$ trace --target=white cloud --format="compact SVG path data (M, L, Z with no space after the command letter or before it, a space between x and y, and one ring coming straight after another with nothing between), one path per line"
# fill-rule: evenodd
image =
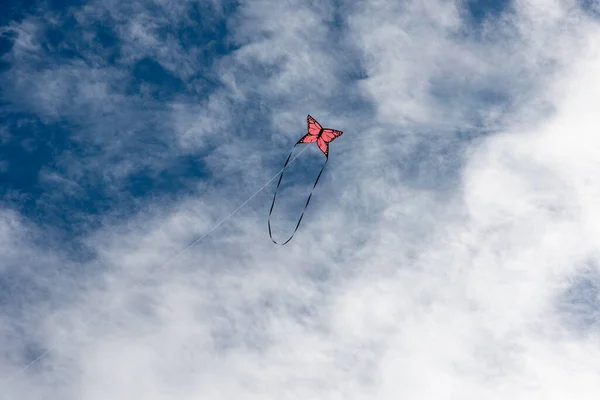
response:
M333 8L254 2L245 4L233 19L236 40L246 44L214 67L227 76L227 85L212 96L204 109L176 102L166 113L175 123L177 145L187 152L207 145L208 125L238 127L210 143L217 148L206 160L225 185L203 183L200 192L173 205L149 202L147 210L126 221L107 220L85 243L96 250L100 258L80 268L104 268L94 279L84 280L71 303L42 307L48 314L23 317L17 324L40 330L20 338L4 334L0 348L19 347L34 337L43 348L67 339L43 360L1 389L9 398L144 399L296 398L343 399L389 398L596 399L600 393L598 331L581 334L558 304L582 272L581 264L597 270L600 197L598 137L600 90L599 24L558 2L544 12L547 2L516 2L514 16L489 23L484 41L468 33L456 4L448 2L411 3L395 8L383 2L365 2L349 8L343 41L347 59L363 58L367 76L361 83L347 82L336 63L328 58ZM332 157L299 234L288 247L273 247L266 236L266 216L272 192L266 191L144 287L129 292L131 285L220 221L275 172L273 151L268 142L272 132L283 131L273 148L289 144L300 130L299 111L312 105L326 126L344 125L345 135L332 144ZM357 93L368 97L378 113L338 116L335 91L346 85L359 85ZM265 102L264 132L245 125L245 114L236 107L258 91ZM451 136L453 129L475 125L491 117L470 143ZM10 221L1 232L1 248L14 248L15 216L6 214ZM0 360L1 375L17 370L25 362L12 353ZM509 100L489 105L476 94L483 89L501 93ZM43 258L43 251L24 240L16 255L33 249ZM411 177L411 167L428 178L428 186ZM64 262L60 255L48 258L51 269ZM261 66L274 68L268 74L252 77ZM431 143L426 163L418 150ZM64 280L52 291L69 290ZM99 316L109 316L115 324L103 323ZM485 136L490 126L504 129ZM453 185L442 184L455 172ZM177 50L171 60L184 56Z

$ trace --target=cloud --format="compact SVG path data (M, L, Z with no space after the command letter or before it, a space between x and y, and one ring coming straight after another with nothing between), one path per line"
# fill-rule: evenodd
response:
M2 94L12 107L35 114L43 121L68 120L69 141L82 147L60 151L38 175L46 196L82 196L93 189L107 196L111 212L88 214L73 206L94 227L77 230L78 249L51 241L49 227L15 209L16 202L5 196L2 212L0 285L13 284L1 310L0 376L10 376L47 349L52 352L0 388L7 398L220 398L515 398L596 398L600 391L597 323L598 223L598 92L598 22L570 2L520 1L491 18L473 24L462 2L410 2L401 6L379 1L351 3L249 2L232 9L216 3L205 9L190 3L94 3L69 10L85 34L69 45L83 55L38 71L37 66L57 60L57 49L44 53L44 21L39 15L8 26L20 35L5 58L12 65L1 81L12 82ZM225 218L281 168L281 163L303 128L306 113L346 133L332 144L332 156L297 237L285 248L273 246L265 235L273 185L261 192L202 241L162 269L170 259ZM128 186L137 173L157 178L187 155L201 159L204 170L178 188L156 192ZM211 44L194 44L172 32L173 26L199 24L191 15L201 9L207 32L226 20L227 33ZM111 51L94 43L95 24L106 20L121 61L109 62ZM312 175L301 161L285 179L296 183L285 196L302 196ZM227 42L227 51L210 53L210 63L198 54ZM206 87L193 77L197 69L206 77ZM49 21L68 20L62 13Z

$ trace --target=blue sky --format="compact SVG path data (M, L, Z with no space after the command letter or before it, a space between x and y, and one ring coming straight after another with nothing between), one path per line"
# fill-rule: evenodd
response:
M597 398L600 390L598 299L600 295L598 200L599 170L596 105L600 99L598 8L594 2L569 0L469 1L219 1L4 1L0 21L0 398L18 399L315 398L512 398ZM141 286L137 283L224 219L277 173L295 142L306 132L306 114L345 134L331 145L330 158L298 234L288 246L278 248L269 241L266 222L276 180L212 233ZM291 231L324 159L314 146L303 153L285 175L274 216L275 234L281 238ZM22 368L47 350L52 351L29 368Z

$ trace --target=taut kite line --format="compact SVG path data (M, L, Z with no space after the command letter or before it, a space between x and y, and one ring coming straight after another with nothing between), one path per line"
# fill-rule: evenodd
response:
M268 224L269 234L273 243L280 245L285 245L293 238L299 227L304 214L307 208L315 188L326 165L328 160L329 148L329 143L344 133L341 131L324 128L312 117L308 114L307 118L308 130L307 134L296 143L292 149L285 163L275 191L269 214ZM294 149L299 144L306 143L313 143L316 142L318 147L322 151L326 158L326 160L317 177L314 184L301 215L291 236L284 242L280 244L273 239L270 221L271 216L274 206L277 192L282 180L284 172L289 162Z

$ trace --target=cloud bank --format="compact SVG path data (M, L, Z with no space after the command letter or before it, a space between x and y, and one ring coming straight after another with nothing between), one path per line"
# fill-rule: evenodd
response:
M29 10L2 23L0 48L1 122L3 195L0 208L0 398L13 399L262 399L266 398L337 399L475 399L596 399L600 393L600 255L600 145L598 136L600 93L600 26L596 7L590 2L534 0L476 6L462 1L391 2L379 0L346 2L99 2ZM308 112L326 126L346 132L331 145L331 158L297 236L287 247L272 246L265 229L274 182L196 246L139 285L141 281L235 210L279 170L293 143L303 134ZM288 199L307 195L319 153L306 151L286 175ZM298 207L283 203L279 226L291 229ZM23 371L25 366L50 349L46 356Z

